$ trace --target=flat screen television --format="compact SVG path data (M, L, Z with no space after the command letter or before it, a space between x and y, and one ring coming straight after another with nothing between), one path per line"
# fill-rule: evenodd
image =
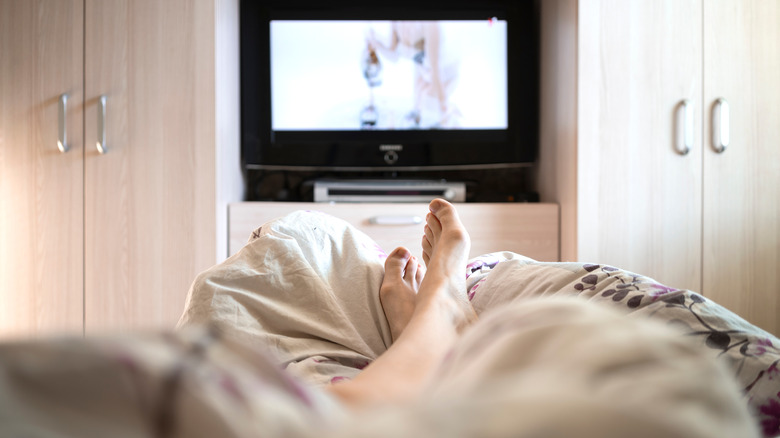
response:
M537 7L535 0L372 3L337 0L317 3L243 0L240 7L242 160L248 169L375 171L459 169L524 166L534 162L538 145L538 86L539 80Z

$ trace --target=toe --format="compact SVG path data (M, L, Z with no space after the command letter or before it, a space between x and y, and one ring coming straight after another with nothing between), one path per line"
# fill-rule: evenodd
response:
M427 236L424 235L422 238L422 243L421 241L423 253L423 261L427 264L431 254L432 254L433 249L432 245Z
M411 257L411 254L409 250L403 247L398 247L389 254L385 262L385 275L403 279L403 272L407 264Z
M415 277L416 284L418 284L419 285L422 281L424 277L426 271L425 267L418 263L416 272Z
M428 229L436 235L441 234L442 226L440 220L432 213L428 213L426 216L426 224Z
M432 246L435 241L436 241L434 233L432 229L427 225L424 228L424 233L425 237Z
M439 198L436 198L429 203L429 210L435 214L436 213L441 209L451 205L451 204L443 199Z
M435 199L430 203L429 208L430 212L440 221L458 220L457 212L454 206L450 203L442 199Z
M435 235L438 239L444 232L448 233L448 239L465 240L469 240L469 236L462 223L455 207L447 201L438 199L431 202L431 213L428 213L435 219L427 221L428 224L433 224L432 228L438 225L440 230L433 229ZM432 245L436 245L437 241L431 241Z
M403 277L406 282L411 282L415 279L417 272L418 266L418 262L416 257L412 256L408 260L405 266Z

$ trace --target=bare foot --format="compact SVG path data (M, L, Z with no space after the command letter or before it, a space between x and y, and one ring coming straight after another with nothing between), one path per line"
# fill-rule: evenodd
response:
M390 347L351 381L328 387L330 392L350 406L360 409L372 404L393 403L404 405L417 401L458 338L460 330L477 317L466 296L465 269L470 246L470 239L453 206L445 201L438 199L431 202L423 243L424 258L428 267L421 282L417 281L421 266L414 271L415 262L410 265L411 256L405 248L398 248L388 257L384 282L380 289L380 297L394 340ZM413 293L419 283L419 291Z
M470 249L470 238L453 205L441 199L435 199L429 206L430 212L426 218L425 235L422 240L423 259L427 267L427 272L418 295L418 303L433 300L448 307L453 313L453 319L458 329L462 329L466 325L476 320L476 314L468 300L466 293L465 269Z
M408 249L400 247L390 253L385 262L385 275L379 293L380 301L389 324L393 341L397 340L411 318L415 308L416 296L425 273L425 268L419 264L417 258L412 256Z

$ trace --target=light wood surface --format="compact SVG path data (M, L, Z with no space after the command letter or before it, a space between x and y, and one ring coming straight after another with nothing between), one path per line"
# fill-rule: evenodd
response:
M704 98L707 114L704 132L704 293L759 326L780 335L780 209L780 80L780 1L725 1L705 3L704 63L705 67ZM717 98L725 98L730 106L730 144L723 154L716 153L712 146L712 105Z
M560 208L560 257L562 261L577 261L577 256L577 119L577 79L576 75L577 67L576 47L577 43L577 0L546 0L540 2L541 36L540 63L541 74L540 95L540 144L539 157L536 167L537 190L544 201L557 203Z
M238 202L244 199L244 186L240 142L240 104L239 39L239 0L215 0L215 7L215 85L215 112L216 181L203 181L204 184L217 184L216 223L216 261L221 261L228 257L228 205L233 202ZM195 193L201 193L201 189L197 188Z
M607 0L581 0L579 4L578 65L577 234L578 261L610 264L652 277L666 284L697 290L701 290L701 135L702 113L701 103L701 0L682 0L671 2ZM675 108L684 99L691 100L694 110L694 146L685 157L675 150Z
M542 261L558 261L558 207L554 204L468 203L456 205L459 214L471 237L472 244L470 257L497 251L512 251ZM398 246L405 246L417 256L421 256L421 244L424 224L400 225L375 225L370 223L370 218L377 216L399 216L424 218L428 211L426 203L379 204L280 203L246 202L231 204L229 217L230 227L230 254L234 253L244 246L253 230L273 219L281 217L295 210L316 210L338 217L352 224L372 238L387 252Z
M562 222L561 245L565 260L573 252L576 260L609 263L648 275L668 284L697 290L771 333L780 334L779 225L780 152L776 146L780 125L777 73L780 38L775 25L780 21L777 1L730 1L632 2L592 0L550 0L542 3L542 44L549 44L552 34L558 54L542 56L542 69L547 69L542 86L542 151L537 181L542 200L560 202ZM671 89L694 104L696 132L693 151L686 157L675 157L671 149L674 133ZM725 97L731 105L731 145L724 154L716 154L712 147L712 106L715 99ZM573 116L560 92L570 93L569 98L578 104ZM566 61L574 57L578 60L574 68ZM571 78L576 78L576 92L572 93ZM578 16L572 32L571 14ZM576 135L567 135L574 123ZM571 175L576 175L577 184L570 184ZM576 195L576 203L565 201Z
M81 333L83 315L82 164L82 68L83 10L81 1L28 1L0 0L0 337L32 337L67 331ZM58 130L58 97L64 93L68 93L67 132L70 151L62 155L57 148Z
M238 0L110 1L38 1L0 0L0 110L0 336L27 336L65 330L94 331L173 326L180 315L188 287L196 274L227 257L227 203L242 199L243 186L240 169L238 63ZM57 96L69 93L68 132L71 151L64 155L57 152ZM100 95L107 96L107 155L97 154L97 102Z
M153 0L88 0L86 4L85 119L85 193L86 197L85 246L86 332L153 327L172 327L180 316L188 287L198 273L214 264L216 252L215 225L216 180L215 165L214 2L183 0L160 2ZM100 156L95 147L97 136L97 98L107 95L106 154Z

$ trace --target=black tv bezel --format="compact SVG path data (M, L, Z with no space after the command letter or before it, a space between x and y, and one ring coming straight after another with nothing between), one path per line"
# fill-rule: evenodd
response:
M539 120L538 0L466 1L450 1L444 6L437 2L419 1L370 6L363 2L344 0L317 3L307 2L242 0L240 4L240 43L241 122L242 162L247 169L376 171L519 167L532 165L537 156ZM494 17L507 20L508 84L508 130L411 130L381 131L377 130L273 132L271 128L270 51L269 24L271 19L412 20L480 19ZM396 151L397 161L387 164L385 156L389 148Z

